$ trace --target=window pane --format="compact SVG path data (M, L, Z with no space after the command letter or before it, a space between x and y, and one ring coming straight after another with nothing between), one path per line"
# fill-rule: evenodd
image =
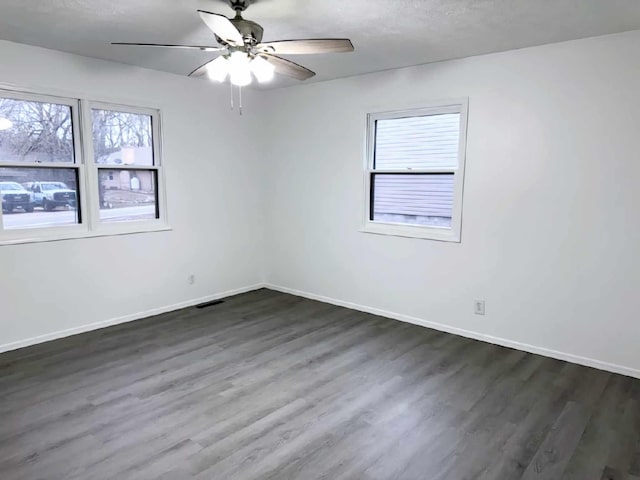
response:
M81 220L77 201L78 181L77 168L63 168L1 167L0 172L0 192L2 196L3 227L7 229L36 228L78 224Z
M93 129L93 138L95 161L100 164L123 165L154 165L152 130L152 117L148 115L120 112L109 110L92 109Z
M427 226L451 227L454 191L454 174L372 174L372 208L370 219L375 221Z
M159 218L157 190L157 171L151 170L103 169L99 169L100 221L105 222L114 222L150 220Z
M74 156L72 116L71 106L51 103L18 100L7 98L0 98L0 162L11 163L25 162L42 163L53 162L74 163Z
M410 168L414 169L433 168L458 168L460 113L380 120L376 121L376 135L374 169L403 169Z

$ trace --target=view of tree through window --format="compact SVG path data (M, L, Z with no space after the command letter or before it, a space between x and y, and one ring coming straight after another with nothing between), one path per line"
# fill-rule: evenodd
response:
M55 162L74 163L74 153L72 119L72 111L70 105L19 100L8 98L0 98L0 116L3 120L4 128L0 129L0 160L4 162L21 162L42 163Z
M96 163L122 165L154 165L153 153L152 122L151 116L117 111L98 109L92 109L94 153Z

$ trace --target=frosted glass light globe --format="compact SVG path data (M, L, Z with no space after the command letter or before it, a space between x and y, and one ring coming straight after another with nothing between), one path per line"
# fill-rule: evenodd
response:
M240 51L236 51L231 54L228 61L230 78L231 83L237 86L248 86L252 81L251 75L250 58L246 53Z
M225 57L221 56L209 63L206 68L207 75L209 79L222 83L226 78L229 72L229 61Z
M251 70L252 72L260 83L265 83L271 81L274 77L275 67L266 60L260 56L256 56L251 62Z

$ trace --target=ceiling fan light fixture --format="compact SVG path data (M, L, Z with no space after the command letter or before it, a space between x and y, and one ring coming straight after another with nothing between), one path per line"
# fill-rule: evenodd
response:
M235 51L229 56L228 63L230 79L231 83L237 86L242 87L249 85L252 82L250 60L248 54L242 51Z
M210 80L216 81L221 83L225 81L229 73L229 69L228 60L224 57L219 57L208 64L206 68L207 70L207 75Z
M201 10L197 10L201 19L214 35L219 45L215 46L208 43L196 45L118 42L111 44L143 47L168 48L209 52L217 52L220 56L214 60L210 60L194 69L188 76L193 77L208 77L209 80L222 83L228 78L231 88L231 108L234 109L233 90L237 90L240 111L242 115L242 88L251 84L254 79L261 83L270 82L276 73L303 81L312 78L316 73L307 68L279 55L294 55L351 52L355 50L352 42L346 38L327 38L297 39L262 42L264 30L262 26L255 22L244 18L241 13L251 4L252 0L227 0L228 4L232 7L236 14L233 19L221 14ZM0 130L11 128L11 124L0 116Z
M250 66L253 74L260 83L265 83L271 81L274 77L275 67L263 58L257 55L251 62Z

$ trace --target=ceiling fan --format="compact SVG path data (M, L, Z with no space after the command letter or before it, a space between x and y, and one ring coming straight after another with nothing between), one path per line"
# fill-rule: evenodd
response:
M314 76L314 72L298 64L277 55L292 55L349 52L355 51L352 42L348 39L320 39L286 40L262 43L263 29L258 23L243 18L242 13L251 5L251 0L226 0L236 13L235 17L230 19L220 14L198 10L199 15L206 25L212 30L219 45L181 45L117 42L112 45L123 45L149 47L159 47L183 49L193 49L210 52L219 52L220 56L202 65L191 72L189 76L205 76L222 83L228 76L231 84L240 87L250 85L253 75L261 83L271 81L275 72L301 80L306 80Z

